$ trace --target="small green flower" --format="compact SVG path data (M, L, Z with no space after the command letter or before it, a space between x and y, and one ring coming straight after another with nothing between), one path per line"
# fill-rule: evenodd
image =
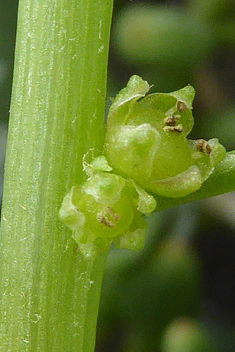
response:
M133 76L123 90L119 93L110 109L107 125L107 131L104 152L114 172L128 178L132 179L147 191L153 194L169 197L183 197L197 190L213 171L216 164L222 160L225 155L225 148L215 139L204 143L210 147L204 149L199 147L199 142L186 139L193 126L192 104L195 93L193 86L188 86L173 93L156 93L145 96L150 86L138 76Z
M139 250L143 247L146 224L142 217L143 214L149 214L155 210L156 204L155 199L138 186L132 180L128 180L119 175L103 171L97 171L97 168L101 168L111 169L102 156L97 156L90 165L85 161L85 168L89 170L90 176L82 185L72 187L70 191L64 198L59 214L61 219L73 232L73 236L75 240L79 245L81 251L87 259L93 259L99 250L107 250L113 240L117 246L123 248L123 247L135 250Z
M108 117L106 138L103 153L92 149L83 157L83 166L88 178L82 185L73 186L69 193L65 196L60 211L60 218L73 232L73 237L78 244L81 251L87 259L93 260L100 250L107 250L113 241L117 247L139 250L143 248L146 224L142 216L152 213L156 207L156 202L152 194L168 197L183 197L197 190L213 171L215 167L225 156L225 149L216 139L212 139L207 142L201 138L197 141L188 140L187 136L193 127L192 104L195 93L193 87L189 86L172 93L157 93L144 96L151 87L138 76L133 76L123 90L116 97L110 109Z

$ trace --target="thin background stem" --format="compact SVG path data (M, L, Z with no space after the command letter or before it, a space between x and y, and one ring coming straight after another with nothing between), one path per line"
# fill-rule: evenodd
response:
M104 117L108 52L112 9L112 0L20 0L19 9L14 78L7 150L2 218L0 259L1 263L0 289L0 346L5 351L62 352L77 351L90 352L94 350L95 328L99 302L100 289L106 257L106 252L94 263L85 261L77 251L77 247L71 236L58 219L58 210L64 196L72 185L81 182L84 178L81 163L83 154L91 147L101 148L104 140Z

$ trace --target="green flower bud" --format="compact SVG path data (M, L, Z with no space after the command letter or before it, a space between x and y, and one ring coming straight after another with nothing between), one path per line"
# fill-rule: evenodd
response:
M172 321L167 327L163 334L161 345L161 352L193 352L197 351L204 352L211 352L215 349L213 341L207 331L200 323L200 322L191 318L182 317Z
M80 249L87 259L93 259L99 250L106 250L114 240L117 246L133 249L141 249L143 246L146 223L142 218L142 214L152 213L157 205L153 197L149 195L132 181L126 180L122 177L113 173L103 172L97 172L90 177L83 185L73 187L64 199L59 214L64 223L73 231L73 237L79 245ZM103 158L98 157L93 160L93 165L98 165L100 161L102 165L107 165Z
M209 141L210 153L199 147L200 142L192 142L187 140L187 136L192 129L193 125L192 104L195 93L193 87L189 86L172 93L155 93L144 97L150 86L138 76L133 76L123 90L119 93L110 109L107 125L107 131L104 152L114 172L132 180L149 192L158 195L169 197L183 197L197 190L213 171L216 164L222 160L225 154L225 149L215 140Z
M213 32L211 25L211 17L208 24L201 20L201 16L195 16L196 11L187 11L180 7L169 6L165 7L158 4L154 6L138 5L133 6L128 6L116 16L116 20L113 25L113 32L115 47L118 53L125 60L131 63L140 64L141 66L149 64L154 65L166 63L166 65L181 66L187 67L195 64L204 59L215 43ZM221 4L221 0L206 0L202 2L201 0L193 0L200 3L203 9L202 14L206 13L210 16L214 8L214 1ZM211 10L206 11L206 2L211 1ZM234 5L230 12L234 14Z
M208 142L202 139L201 139L194 141L190 141L189 139L189 145L191 149L192 153L193 161L198 167L200 170L202 178L202 182L204 182L210 175L214 170L215 166L221 161L222 161L225 155L226 151L224 147L218 142L218 139L214 138L208 141Z

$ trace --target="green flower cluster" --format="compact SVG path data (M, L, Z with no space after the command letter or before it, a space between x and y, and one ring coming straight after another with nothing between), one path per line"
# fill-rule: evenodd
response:
M74 186L65 197L60 210L60 217L73 232L73 236L85 257L92 260L99 250L106 250L113 241L117 247L139 250L143 247L145 230L146 226L143 216L149 214L155 210L156 204L153 194L168 197L183 197L197 190L213 171L215 166L224 158L226 151L217 139L191 141L186 138L193 126L192 103L195 93L193 87L189 86L172 93L159 93L151 94L145 97L150 88L147 82L136 76L132 76L126 87L116 97L110 109L108 117L106 138L103 152L95 155L96 151L91 150L84 156L83 165L88 178L82 185Z

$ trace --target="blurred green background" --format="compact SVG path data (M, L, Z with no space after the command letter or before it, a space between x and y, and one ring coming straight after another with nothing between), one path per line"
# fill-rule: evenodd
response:
M199 202L187 204L155 214L148 219L149 224L145 250L139 253L112 248L109 255L105 275L99 315L96 352L196 352L235 352L235 201L234 193ZM137 74L153 85L152 92L159 91L170 92L191 83L196 88L196 96L194 106L195 126L190 138L209 138L218 137L221 143L229 150L235 149L235 0L176 0L160 1L115 0L110 51L107 108L111 103L111 99L127 82L131 75ZM0 5L0 188L2 189L5 148L11 89L18 0L1 0Z

